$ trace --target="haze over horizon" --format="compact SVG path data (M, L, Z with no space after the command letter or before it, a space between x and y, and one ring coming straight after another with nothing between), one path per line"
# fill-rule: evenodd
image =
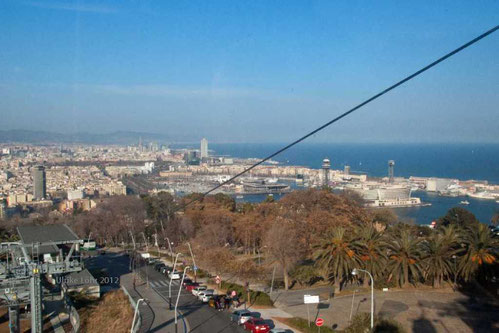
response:
M21 1L5 0L0 5L0 130L20 129L70 134L81 132L100 134L118 131L130 131L165 134L180 141L196 141L205 136L211 142L288 142L318 126L497 24L499 16L499 3L493 0L477 3L443 1L436 4L386 2L382 4L359 2L332 3L325 1L301 2L296 1L235 3L229 1L201 2L121 1ZM496 33L312 138L311 142L477 142L498 143L499 103L499 34Z

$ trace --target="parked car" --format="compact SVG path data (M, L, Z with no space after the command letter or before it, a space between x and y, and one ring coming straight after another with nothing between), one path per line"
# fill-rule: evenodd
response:
M199 300L203 300L202 299L205 295L209 295L213 296L214 292L214 289L206 289L206 290L198 292L197 296ZM207 299L206 302L208 301Z
M203 303L207 303L212 299L213 299L219 295L217 295L213 293L214 294L207 293L209 294L204 294L200 299Z
M207 286L199 285L201 286L198 286L193 289L192 289L191 293L195 296L197 296L199 292L206 290L207 290Z
M157 263L154 265L154 269L157 271L161 271L162 268L167 266L163 263Z
M252 317L247 320L244 324L244 329L247 330L251 331L251 333L266 333L270 331L270 326L261 318L256 318Z
M165 265L166 266L162 267L160 272L165 275L170 274L168 273L172 270L171 269L169 266Z
M185 278L183 282L183 285L182 285L184 288L189 284L193 282L191 279L187 278Z
M250 318L251 318L251 313L249 310L245 310L243 309L241 310L237 310L232 313L230 317L230 319L232 322L236 322L238 325L242 325L244 322ZM242 320L243 316L245 318L243 322Z
M160 259L151 257L147 259L145 260L147 260L147 264L149 265L153 265L159 262L159 260Z
M269 333L292 333L292 331L288 329L276 328L274 328L270 330Z
M181 279L181 275L179 271L173 271L169 273L168 276L170 279L175 280Z
M199 283L191 282L193 283L186 284L185 289L188 291L192 292L192 290L200 286L200 284Z

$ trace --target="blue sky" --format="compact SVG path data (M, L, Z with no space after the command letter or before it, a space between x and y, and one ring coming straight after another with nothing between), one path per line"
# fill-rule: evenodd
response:
M287 142L318 126L461 44L499 23L499 1L171 1L51 1L2 0L0 4L0 118L3 129L47 130L65 133L79 131L99 133L120 130L127 130L161 133L184 140L206 137L213 142ZM491 36L434 69L315 136L312 140L322 142L499 142L499 32Z

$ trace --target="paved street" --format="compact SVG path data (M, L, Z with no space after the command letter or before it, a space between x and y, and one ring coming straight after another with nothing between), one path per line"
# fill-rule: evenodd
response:
M387 318L393 318L404 326L410 332L499 332L499 326L498 307L485 299L479 299L474 296L448 290L420 290L394 290L386 292L375 291L375 312ZM370 293L365 293L354 295L339 295L328 300L329 287L322 287L312 289L286 292L281 291L272 295L278 306L287 312L303 318L307 318L307 309L303 302L303 294L320 295L320 305L310 304L310 312L312 319L321 316L329 327L345 328L349 324L350 314L354 315L358 312L370 312Z
M109 252L105 255L99 255L87 260L86 264L88 268L98 268L105 269L112 283L104 287L109 290L118 289L123 283L134 299L143 298L148 299L148 304L140 307L142 315L142 332L175 332L174 317L174 311L169 309L168 303L169 299L169 280L162 274L154 270L152 266L141 267L138 271L140 279L136 280L135 289L133 282L133 274L129 270L129 258L120 253ZM184 327L189 332L209 333L218 332L222 333L245 332L242 328L235 324L230 322L229 312L219 312L202 303L189 293L182 289L178 308L183 315L178 318L178 332L184 332ZM173 306L179 290L179 281L173 281L171 289Z
M237 332L245 332L242 328L235 324L230 322L229 316L230 312L226 311L222 312L218 311L202 303L190 293L186 291L182 288L180 296L178 309L183 314L189 332L202 333L213 333L218 332L222 333ZM146 266L141 269L140 275L147 281L149 279L150 288L159 294L167 305L169 300L169 282L164 275L156 271L150 266ZM171 290L172 296L172 307L178 295L179 287L179 282L173 281ZM151 328L151 332L155 332L162 328L168 326L173 327L173 319L159 326ZM184 324L180 318L179 322L179 333Z

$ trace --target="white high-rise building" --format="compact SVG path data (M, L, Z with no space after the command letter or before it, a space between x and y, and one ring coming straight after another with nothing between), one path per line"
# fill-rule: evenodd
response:
M201 159L203 158L207 158L208 156L208 143L207 139L203 138L201 141L200 151Z

